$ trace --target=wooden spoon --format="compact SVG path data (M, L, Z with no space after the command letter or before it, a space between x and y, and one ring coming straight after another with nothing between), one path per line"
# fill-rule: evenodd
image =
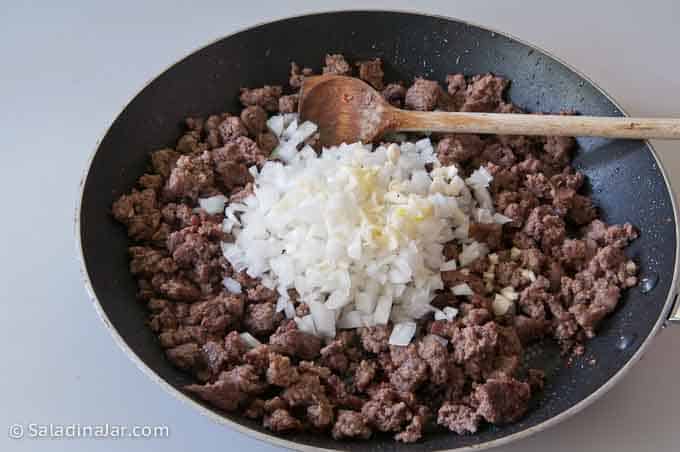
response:
M436 132L514 135L577 136L595 136L616 138L659 139L680 139L680 119L657 118L600 117L584 116L449 112L427 112L402 110L392 106L371 86L357 78L334 75L305 77L300 95L299 110L301 120L309 120L319 125L321 145L328 146L359 141L366 143L377 140L388 131L397 132L431 131Z

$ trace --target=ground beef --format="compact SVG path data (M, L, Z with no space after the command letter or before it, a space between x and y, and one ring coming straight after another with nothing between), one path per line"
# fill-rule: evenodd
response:
M362 360L356 370L354 378L354 383L358 390L363 391L371 384L376 375L377 367L374 362Z
M112 212L115 219L127 226L128 236L133 240L139 241L144 240L151 240L160 225L161 214L155 190L150 189L146 189L141 191L134 191L130 194L121 196L113 205Z
M270 113L295 113L302 81L314 71L291 62L289 91L275 85L240 90L241 111L187 118L176 146L151 152L149 166L130 193L123 194L112 204L112 216L126 227L129 238L130 273L138 280L138 298L149 308L149 325L171 364L193 376L198 383L186 387L188 392L224 411L240 411L278 434L306 430L331 433L336 438L368 439L373 431L393 433L395 440L409 443L420 440L433 413L436 423L459 434L476 433L483 423L500 424L517 421L527 410L529 397L543 389L545 375L538 369L521 369L525 348L545 337L555 338L565 354L583 354L585 341L617 307L622 291L637 284L638 267L623 251L639 234L631 224L608 225L598 219L598 209L584 191L585 176L568 165L577 142L572 138L451 134L431 134L440 163L455 166L463 178L483 164L493 177L490 190L495 210L513 220L503 225L471 223L469 237L486 244L495 255L478 258L463 269L442 272L443 287L431 302L436 308L455 307L459 312L454 321L434 320L431 314L418 321L418 335L408 347L389 346L392 324L339 332L334 338L322 339L301 331L274 308L279 294L243 271L236 272L222 256L221 243L233 239L222 231L222 215L211 215L197 206L199 198L222 194L232 202L243 202L254 190L250 166L264 164L279 142L266 125ZM447 75L445 90L437 82L417 77L411 87L385 80L380 58L349 63L342 55L328 54L322 72L347 76L355 66L359 77L375 87L392 106L420 110L523 113L503 98L509 81L490 74L474 76ZM518 295L511 312L499 317L493 315L492 302L497 291L510 285ZM459 259L461 246L455 241L443 245L445 260ZM226 275L241 283L242 294L227 294L222 284ZM299 316L309 315L309 309L294 290L288 292ZM468 283L475 295L463 298L450 293L451 286ZM264 343L249 350L239 334L247 331ZM319 151L319 134L304 142Z
M208 194L214 189L215 179L211 152L206 151L199 155L188 155L182 156L176 161L176 166L171 172L164 189L164 195L167 199L172 200L186 198L194 201L198 198L199 194Z
M277 409L272 413L264 417L263 425L267 428L275 432L288 432L302 429L302 423L291 415L286 409Z
M332 435L334 439L354 438L367 439L371 437L371 430L366 424L365 420L361 414L355 411L345 410L339 410L337 418L332 430Z
M258 336L265 336L271 333L275 330L277 323L282 318L281 314L277 314L275 311L275 304L271 302L266 302L264 303L260 303L248 304L243 321L245 327L254 334Z
M277 352L307 360L311 360L319 356L321 347L321 342L318 337L295 329L278 331L271 336L269 341L271 348Z
M297 112L298 106L299 95L296 94L289 95L283 96L279 99L279 111L282 113L293 113Z
M278 111L278 102L282 92L282 88L279 86L265 86L261 88L251 89L241 88L240 101L245 106L259 106L269 112L274 112Z
M383 78L384 74L382 67L382 62L380 58L372 60L357 62L356 65L359 70L359 78L367 82L378 90L382 90L384 86Z
M397 83L393 83L387 85L382 91L382 97L386 100L392 105L398 108L401 108L406 94L406 88L402 85Z
M440 101L440 97L443 92L437 81L428 80L421 78L416 78L413 85L406 91L404 103L406 108L413 110L424 111L430 111L434 110Z
M471 433L476 433L479 427L482 417L476 410L467 405L445 402L440 408L438 412L437 423L460 435Z
M288 387L295 383L299 378L299 374L296 368L292 365L289 357L272 353L269 357L269 367L266 375L268 383L278 386L284 387Z
M528 384L511 378L507 379L490 379L475 389L474 397L479 405L477 411L481 416L489 422L496 424L500 424L513 422L517 420L527 411L530 394L530 388Z
M345 75L349 75L351 70L349 63L345 60L344 56L340 54L327 54L325 58L325 65L323 68L323 74Z

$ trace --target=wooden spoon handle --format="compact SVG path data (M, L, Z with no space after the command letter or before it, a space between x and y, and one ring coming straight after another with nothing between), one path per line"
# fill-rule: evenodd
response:
M660 139L680 139L680 119L664 118L593 117L586 116L482 113L452 112L423 112L400 110L394 109L390 130L399 131L425 131L461 133L516 135L579 136L593 136L617 138Z

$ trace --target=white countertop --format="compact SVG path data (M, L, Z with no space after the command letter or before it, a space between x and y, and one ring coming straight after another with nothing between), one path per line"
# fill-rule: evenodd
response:
M238 450L263 451L275 448L217 425L169 395L139 371L113 341L90 304L80 280L75 251L72 221L79 179L91 150L120 109L146 82L189 51L246 26L299 13L317 11L312 5L323 3L325 9L371 8L412 9L417 2L396 0L388 2L347 1L281 1L235 2L227 0L192 2L118 1L112 2L1 2L0 7L0 184L5 202L0 227L0 247L3 257L0 267L0 333L3 369L0 378L0 450L93 451L123 450L208 451ZM627 7L620 1L515 1L418 1L418 11L458 17L501 30L541 46L583 71L613 95L631 114L680 116L680 60L678 54L680 3L670 0L639 2ZM634 369L604 397L565 423L498 451L674 451L680 449L680 355L680 326L664 330ZM14 423L168 425L170 436L164 439L10 440L5 432ZM680 178L679 143L654 143L675 182Z

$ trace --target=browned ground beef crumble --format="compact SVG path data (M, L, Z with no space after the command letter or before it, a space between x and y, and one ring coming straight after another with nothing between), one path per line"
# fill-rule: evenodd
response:
M445 165L455 164L465 173L485 164L494 177L491 189L497 211L514 220L506 225L472 224L470 236L486 243L498 256L493 282L483 279L492 264L484 257L466 268L442 273L445 288L432 303L438 307L455 306L461 313L453 322L420 319L417 338L407 348L388 345L391 325L339 332L334 340L326 343L297 329L294 322L275 312L276 293L243 273L235 274L222 255L220 243L231 238L221 230L222 215L210 215L197 208L197 198L223 193L235 202L253 193L249 165L262 165L278 142L265 125L269 113L296 111L300 84L312 71L292 63L289 87L273 86L241 90L242 113L186 119L186 131L174 148L152 152L149 172L139 179L138 187L114 202L113 216L126 226L130 240L130 271L138 280L138 296L151 310L149 322L171 362L198 380L185 389L221 410L242 412L277 433L305 430L326 432L336 438L369 438L373 432L391 432L398 441L413 442L421 438L424 429L439 425L459 434L475 433L484 422L499 424L514 422L525 414L531 394L542 389L544 376L540 370L520 371L524 345L544 337L556 338L565 354L582 354L584 341L595 334L598 323L616 308L622 290L637 284L637 267L624 256L624 247L638 234L630 224L609 226L600 221L590 198L579 193L585 178L568 165L576 143L573 138L551 137L449 135L433 136L440 161ZM490 74L467 78L460 74L448 75L446 91L435 81L417 78L411 86L384 82L380 58L350 65L342 55L327 55L322 72L349 75L357 67L358 76L381 91L392 105L418 110L522 112L502 98L509 81ZM490 297L497 289L512 285L520 295L516 311L501 317L493 317ZM472 298L454 297L447 287L466 282L476 292ZM244 294L228 294L222 286L225 275L240 281ZM264 343L250 351L237 333L247 331ZM456 258L460 250L455 242L444 247L447 259ZM308 307L295 301L297 314L306 315Z

